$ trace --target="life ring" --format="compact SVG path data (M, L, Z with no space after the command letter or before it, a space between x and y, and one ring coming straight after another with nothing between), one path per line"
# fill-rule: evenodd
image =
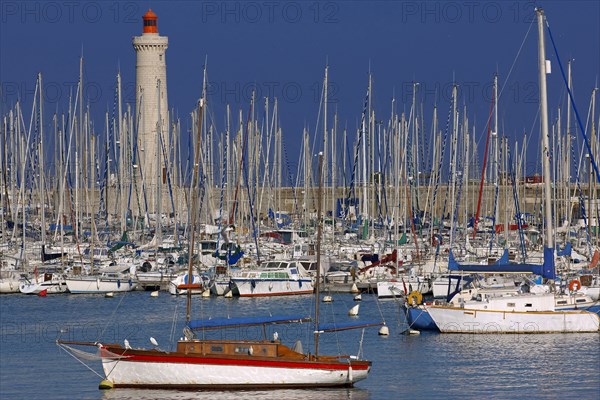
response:
M414 290L407 296L407 303L410 305L414 305L412 304L418 305L422 303L423 296L421 292Z
M582 286L580 281L576 279L572 280L571 280L569 284L569 289L572 293L574 291L578 291Z

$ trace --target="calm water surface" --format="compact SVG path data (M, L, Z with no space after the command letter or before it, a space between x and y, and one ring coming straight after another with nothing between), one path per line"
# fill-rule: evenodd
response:
M367 328L361 338L364 357L373 361L373 367L368 379L360 382L353 389L195 392L120 389L101 391L97 388L101 378L55 345L56 339L120 342L127 338L133 347L148 347L150 335L157 339L161 349L171 349L171 343L180 338L185 314L185 299L161 292L159 298L151 298L149 292L135 292L110 298L86 295L57 295L45 297L14 295L0 295L0 399L185 399L366 399L433 398L556 399L561 398L600 399L600 334L510 335L447 335L424 333L418 336L403 336L404 321L397 302L392 300L382 302L370 295L364 295L357 321L385 320L390 329L390 337L378 336L378 328ZM209 317L278 314L310 314L313 306L311 296L255 299L194 298L194 317ZM320 354L355 354L359 352L362 330L322 335ZM298 338L302 340L305 352L312 348L312 336L308 324L270 327L269 336L276 330L283 343L290 345ZM321 304L322 321L348 321L347 311L355 304L351 295L334 295L334 303ZM261 328L247 328L241 331L227 330L227 337L261 338ZM98 361L85 361L98 374L102 370Z

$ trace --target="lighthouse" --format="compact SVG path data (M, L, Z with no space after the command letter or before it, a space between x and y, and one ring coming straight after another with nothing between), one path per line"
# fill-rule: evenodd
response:
M164 168L164 160L160 148L168 148L165 141L168 136L169 119L168 114L166 67L166 51L168 47L168 37L159 35L157 21L158 17L150 8L143 16L143 28L142 35L133 37L133 46L136 52L136 113L135 120L138 126L137 144L138 150L136 157L137 161L136 182L138 189L138 196L142 197L142 182L148 201L148 210L155 213L161 207L161 179Z

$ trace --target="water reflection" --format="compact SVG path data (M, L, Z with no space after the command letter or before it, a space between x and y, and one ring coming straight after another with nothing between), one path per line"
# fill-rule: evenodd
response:
M114 389L103 392L103 399L120 400L126 400L130 399L141 400L159 399L172 400L190 400L194 399L227 400L251 399L280 400L323 400L321 399L336 400L347 399L358 400L369 399L369 392L363 389L355 388L325 389L287 389L283 390L231 391L185 391L130 389L122 388L124 389Z

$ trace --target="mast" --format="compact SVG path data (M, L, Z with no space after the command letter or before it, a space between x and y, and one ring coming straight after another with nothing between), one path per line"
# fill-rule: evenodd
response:
M322 174L323 166L323 152L319 152L318 156L319 160L318 177L319 181L318 185L317 204L317 245L316 252L317 262L315 286L315 328L314 332L315 348L315 358L318 358L319 340L319 306L321 270L321 248L322 226L321 214L322 212L322 184L323 178Z
M44 122L43 121L43 93L42 76L41 72L37 75L40 83L39 104L40 134L40 140L39 159L40 167L39 165L40 177L40 191L39 200L41 208L41 226L42 244L45 245L46 243L45 202L44 200L45 198L44 194L45 190L44 183L45 178L44 169L44 152L43 129Z
M163 168L162 157L162 119L160 107L158 107L157 132L157 136L156 141L157 145L156 150L156 201L155 205L156 221L156 229L155 236L159 244L162 244L162 185L163 179L162 172ZM157 96L159 100L161 97L161 80L157 79Z
M457 85L454 83L452 92L453 106L452 114L453 116L453 127L451 153L452 151L451 164L451 216L450 243L451 248L454 240L454 212L456 197L455 198L456 184L456 171L457 153L458 127L457 100Z
M198 198L197 187L199 180L199 172L200 154L201 148L200 146L201 138L202 117L204 105L204 97L202 97L199 102L198 111L198 122L196 143L194 155L194 171L192 179L191 194L192 194L191 205L190 209L192 213L189 226L190 226L190 239L188 245L188 282L189 282L186 295L186 321L189 322L191 314L191 299L193 279L193 255L195 236L195 229L197 213L197 204Z
M572 211L571 203L570 182L571 181L570 174L570 163L571 135L570 123L571 113L571 98L572 97L568 96L567 101L568 101L567 106L566 135L567 133L566 142L566 152L565 150L566 159L565 164L567 184L566 186L567 214L568 227L572 226L571 225ZM570 92L572 83L571 80L571 59L568 62L568 89Z
M544 27L544 13L542 8L536 8L536 12L538 21L538 33L539 37L538 50L539 87L540 109L540 124L542 140L543 181L545 199L544 197L546 228L546 241L544 249L544 277L551 279L555 279L554 262L554 250L553 235L551 185L550 162L550 152L548 126L547 92L546 83L547 65L545 54Z

